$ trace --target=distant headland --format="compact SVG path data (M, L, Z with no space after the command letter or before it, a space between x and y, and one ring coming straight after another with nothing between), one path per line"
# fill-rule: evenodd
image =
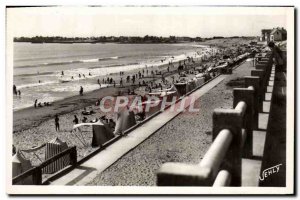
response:
M60 43L64 44L81 43L93 43L91 44L100 43L150 43L148 44L155 43L173 43L196 42L202 42L207 40L218 39L222 39L226 37L219 36L215 36L210 38L192 37L181 37L171 36L167 37L149 36L147 35L143 37L133 36L121 36L117 37L113 36L89 37L72 37L50 36L52 37L46 36L24 37L16 37L14 38L14 42L20 42L43 43ZM232 36L234 37L227 37L230 38L245 38L247 37L241 36L242 37L236 36Z

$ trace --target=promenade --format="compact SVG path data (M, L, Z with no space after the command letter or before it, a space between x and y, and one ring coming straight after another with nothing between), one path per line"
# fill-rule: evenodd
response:
M196 97L194 107L201 110L196 113L171 113L167 112L159 115L132 132L126 137L117 142L73 170L64 176L52 182L53 185L142 185L147 186L156 184L156 172L163 163L172 161L197 163L211 144L212 138L211 132L212 114L214 108L219 107L228 108L232 106L232 88L229 83L238 84L241 77L248 75L253 67L253 63L248 61L240 65L231 75L222 75L218 77L192 94Z

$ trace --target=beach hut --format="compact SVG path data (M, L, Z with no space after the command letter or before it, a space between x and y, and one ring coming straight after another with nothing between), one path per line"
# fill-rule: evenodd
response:
M32 168L33 168L32 164L31 164L30 160L27 160L20 151L16 151L16 153L12 158L12 177L15 177L27 171ZM23 185L28 185L33 184L33 180L32 177L28 177L17 183Z
M104 145L103 144L106 142L110 140L115 137L112 130L109 128L107 124L96 123L98 124L92 124L93 130L92 147Z
M181 96L185 95L186 94L188 90L187 89L187 83L185 82L180 82L178 83L174 83L175 86L177 91L178 91L178 95Z
M135 115L133 111L129 111L128 107L124 107L118 112L117 116L117 120L115 129L114 134L119 134L123 133L123 132L136 124Z
M115 137L112 130L111 129L108 125L109 124L105 124L99 121L95 122L97 123L82 123L74 125L72 131L80 141L81 142L85 145L86 145L85 141L82 135L81 136L76 133L77 130L81 132L81 130L80 128L84 126L91 126L92 128L93 133L92 142L92 147L95 147L103 145L106 142L110 140Z
M205 82L205 77L200 77L199 79L198 77L196 83L197 87L198 87L204 84Z
M67 143L62 141L57 137L56 138L46 143L45 150L45 160L47 160L65 150L69 148L68 147ZM43 173L50 174L54 173L60 170L69 165L70 161L69 155L65 155L54 162L43 168Z
M189 80L187 84L187 91L189 92L196 88L196 82L193 80Z

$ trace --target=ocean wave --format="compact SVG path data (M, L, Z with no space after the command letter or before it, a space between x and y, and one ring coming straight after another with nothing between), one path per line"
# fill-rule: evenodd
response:
M46 85L51 84L58 83L58 81L45 81L47 82L34 83L19 85L18 84L17 89L21 89L25 88L34 87Z
M16 68L25 68L38 67L45 66L60 65L64 65L76 63L94 63L103 61L108 60L115 60L123 57L114 56L114 57L95 58L91 59L77 60L68 61L54 62L49 62L37 64L31 65L16 66Z
M41 75L39 76L46 75L50 75L56 73L54 72L40 72L42 73L37 73L23 74L18 74L13 76L18 77L25 77L34 76Z

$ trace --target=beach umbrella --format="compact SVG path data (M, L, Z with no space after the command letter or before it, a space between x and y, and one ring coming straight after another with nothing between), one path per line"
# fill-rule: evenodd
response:
M12 158L12 177L15 177L27 171L33 167L30 161L24 157L20 151L16 151L16 153ZM33 180L31 176L28 177L24 179L19 183L18 184L28 185L33 184Z

